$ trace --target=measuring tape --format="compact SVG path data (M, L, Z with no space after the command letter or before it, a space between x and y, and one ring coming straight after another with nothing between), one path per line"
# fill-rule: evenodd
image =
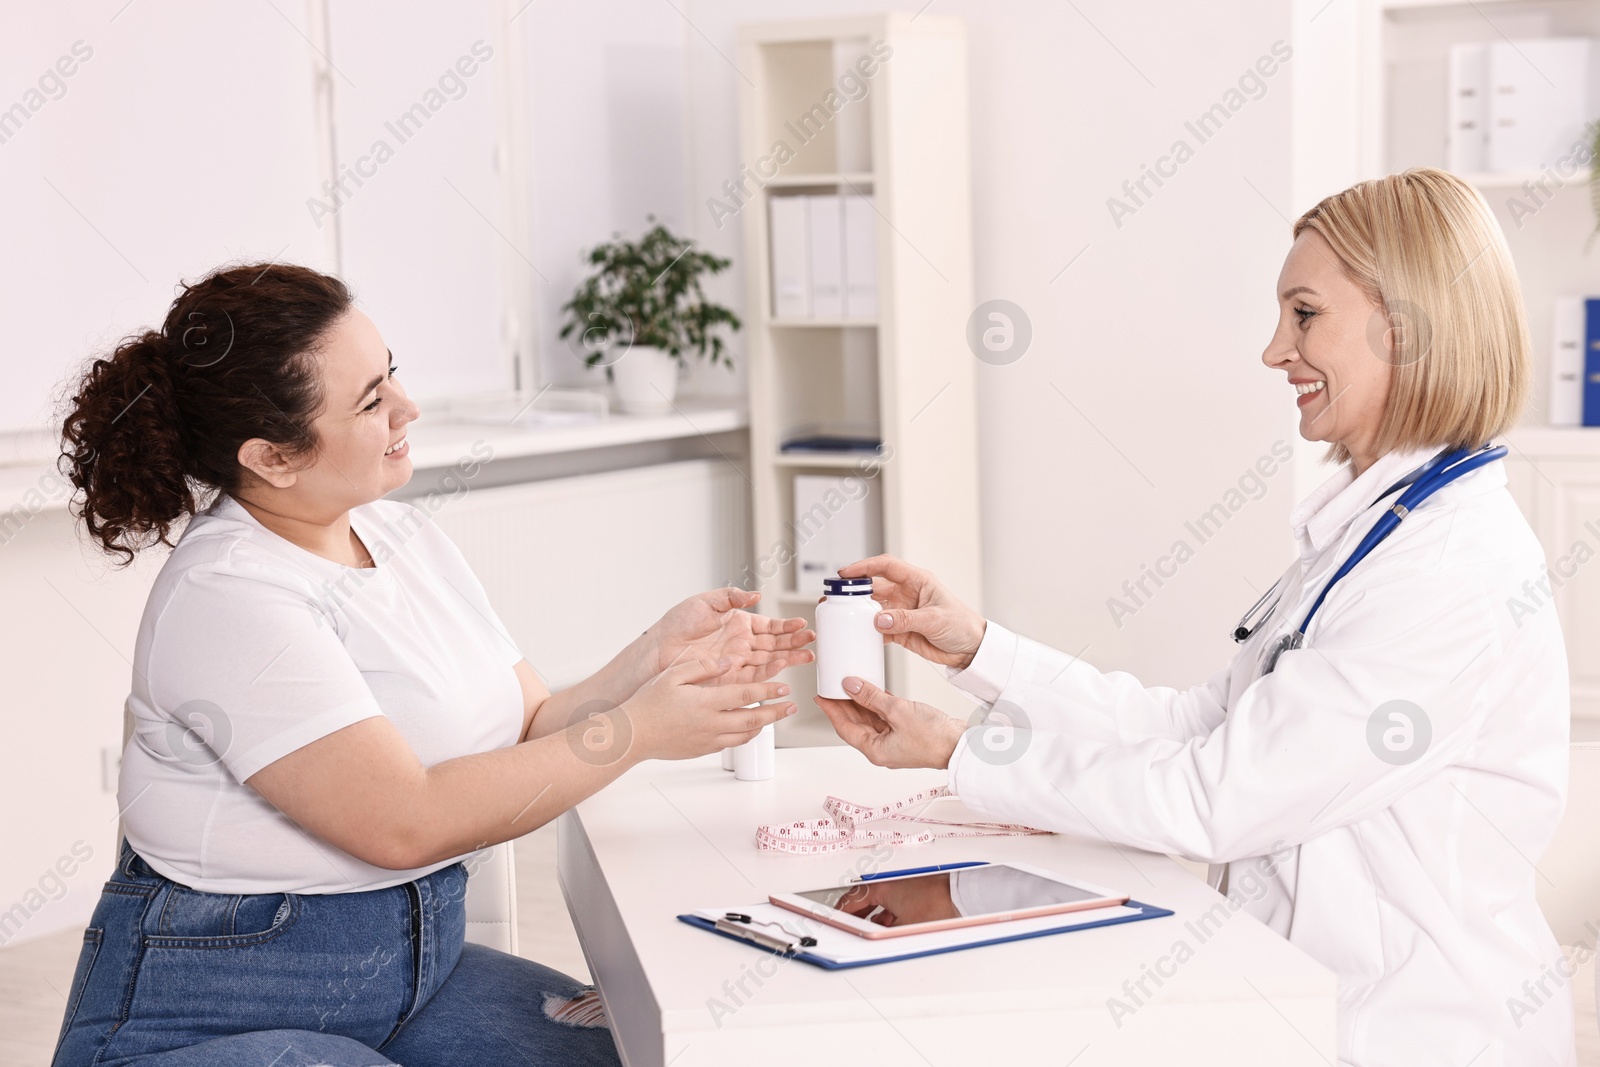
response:
M929 843L937 838L1038 835L1051 832L1016 824L992 822L966 822L935 819L907 813L907 809L953 795L948 786L940 786L879 807L869 807L832 796L827 797L823 806L829 817L756 827L757 849L779 851L793 854L821 854L882 844L897 846ZM897 821L953 828L948 830L904 830L868 829L866 823Z

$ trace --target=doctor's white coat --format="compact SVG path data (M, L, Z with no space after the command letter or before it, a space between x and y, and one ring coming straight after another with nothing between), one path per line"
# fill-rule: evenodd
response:
M1552 605L1532 610L1524 582L1544 579L1544 552L1507 490L1504 463L1490 463L1436 492L1333 588L1312 622L1304 648L1283 654L1272 674L1259 674L1265 648L1300 622L1316 594L1385 509L1373 505L1383 490L1437 452L1430 449L1390 453L1354 480L1347 464L1290 515L1300 555L1284 575L1279 607L1223 669L1188 691L1145 686L1126 673L1104 671L991 623L970 666L949 677L981 702L1002 704L1020 725L967 731L950 762L951 785L968 807L994 817L1229 866L1230 881L1264 880L1244 909L1334 971L1339 979L1338 1043L1341 1063L1361 1067L1568 1067L1575 1062L1570 984L1560 976L1561 953L1535 901L1536 867L1563 811L1568 767L1569 679L1562 634Z

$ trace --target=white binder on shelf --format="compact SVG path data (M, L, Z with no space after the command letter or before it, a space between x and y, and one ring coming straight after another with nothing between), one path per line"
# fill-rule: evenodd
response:
M810 278L807 198L802 196L773 196L769 208L771 253L772 313L775 318L808 318L812 316Z
M842 197L844 268L844 317L853 320L875 320L878 312L877 291L876 212L870 195L852 194Z
M1447 152L1447 169L1458 174L1470 174L1487 170L1487 123L1488 45L1483 42L1454 44L1450 47L1449 70Z
M797 474L794 479L794 517L796 589L802 593L820 592L822 579L836 574L840 567L882 552L882 519L872 480L853 476L844 478L834 476Z
M1583 381L1585 362L1586 316L1586 298L1581 297L1560 297L1555 300L1552 337L1551 378L1548 408L1548 423L1553 426L1580 426L1583 422Z
M821 319L835 319L843 317L843 264L841 198L833 194L806 196L808 216L811 309L812 316Z
M1591 40L1582 36L1493 41L1488 44L1488 134L1486 170L1498 172L1542 169L1569 155L1585 141L1584 127L1591 98L1589 75Z

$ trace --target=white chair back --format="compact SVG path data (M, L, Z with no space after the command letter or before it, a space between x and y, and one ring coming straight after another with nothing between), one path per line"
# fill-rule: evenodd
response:
M517 954L517 899L513 843L505 842L479 851L464 859L469 875L465 901L466 941ZM123 751L133 736L134 720L130 705L125 701L123 720ZM117 840L119 848L124 833L122 819L118 817Z
M465 860L469 875L465 904L467 941L516 955L518 949L517 926L517 898L513 842L505 842L481 850Z

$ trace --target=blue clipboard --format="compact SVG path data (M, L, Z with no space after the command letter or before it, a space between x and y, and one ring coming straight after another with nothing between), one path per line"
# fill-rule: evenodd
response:
M1001 943L1169 916L1175 914L1170 910L1129 899L1122 907L1138 910L1138 914L1125 914L1094 921L1029 932L999 936L983 940L906 953L893 956L843 962L834 961L803 951L789 951L769 947L752 940L719 930L713 921L694 914L677 915L679 920L718 935L771 953L804 961L827 970L843 970L941 954Z

